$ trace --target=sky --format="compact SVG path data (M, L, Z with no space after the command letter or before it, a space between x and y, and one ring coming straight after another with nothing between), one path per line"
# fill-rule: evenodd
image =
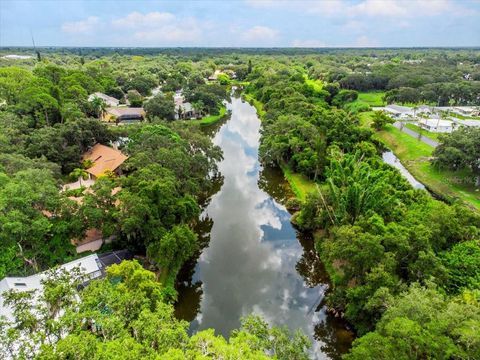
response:
M93 0L83 1L69 0L45 1L41 0L27 1L0 0L0 46L32 46L32 35L37 46L97 46L120 47L348 47L393 47L480 46L480 0L284 0L151 1L137 0L97 1Z

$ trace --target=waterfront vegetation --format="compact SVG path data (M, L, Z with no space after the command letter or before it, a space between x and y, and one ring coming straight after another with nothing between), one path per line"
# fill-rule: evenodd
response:
M441 169L434 165L430 160L433 156L434 148L418 139L390 125L382 131L377 133L375 136L394 152L403 164L416 179L422 183L431 191L440 197L451 202L457 200L461 200L474 209L480 210L480 192L475 184L475 175L467 168L462 168L455 171L445 169Z
M332 288L327 298L327 304L351 322L360 336L347 359L370 359L396 357L407 358L457 356L477 357L480 348L470 348L457 334L465 334L473 317L474 326L479 326L478 285L475 281L466 286L456 284L451 274L457 269L450 262L443 260L452 256L456 246L462 247L472 240L477 255L480 217L459 204L449 205L431 198L425 191L412 189L401 175L380 160L381 142L390 147L404 162L422 160L428 167L427 177L438 180L440 170L431 163L433 148L389 125L376 125L378 133L371 130L375 118L373 114L356 116L350 104L358 99L352 84L348 90L341 90L333 85L323 84L321 92L313 90L303 74L294 68L280 66L274 75L270 67L266 78L257 70L246 90L260 102L265 110L260 151L261 158L267 165L277 164L282 167L297 196L302 199L304 194L293 177L293 173L301 174L316 183L329 185L307 195L294 219L298 227L317 233L317 248L332 281ZM462 177L469 170L461 168L475 165L457 162L456 176ZM472 315L466 316L450 311L457 306ZM452 316L448 330L440 328L439 324ZM422 300L437 299L428 307L423 307ZM409 349L413 346L419 348L419 353L412 355ZM450 184L449 189L456 189L458 184ZM463 271L461 277L470 277Z
M297 198L299 211L293 218L298 229L315 234L315 247L331 279L326 301L329 310L349 322L359 337L344 359L480 358L480 214L478 183L478 132L459 132L437 139L442 143L437 150L388 124L376 121L370 107L393 101L405 103L437 101L439 105L478 105L480 53L474 49L331 50L317 53L201 50L113 49L69 49L60 52L47 48L41 57L12 66L10 62L0 61L0 276L32 274L77 257L71 240L82 238L90 227L100 229L105 237L115 236L111 248L129 248L141 261L110 267L105 280L94 281L76 296L78 280L54 273L40 302L34 302L31 294L11 293L8 300L16 309L17 324L0 323L2 352L17 358L66 359L106 358L113 352L121 358L176 359L205 357L205 347L212 358L250 358L307 359L309 345L304 335L268 325L259 317L247 317L228 340L208 329L191 336L187 334L188 323L174 319L172 305L176 299L175 278L185 262L198 254L202 245L193 229L220 176L217 166L222 152L200 128L226 117L225 100L231 85L241 86L245 100L254 105L262 122L259 156L264 165L281 167ZM121 149L129 157L123 167L123 175L104 174L89 191L78 192L75 200L59 190L70 174L81 167L81 154L94 144L122 140ZM146 122L126 126L110 126L99 120L106 104L88 101L88 95L97 91L125 100L125 93L140 104L145 100ZM427 191L413 189L397 170L384 163L379 155L389 147L415 177L446 202L433 198ZM201 113L211 114L200 120L174 121L173 94L180 90ZM225 75L210 84L205 80L217 69L236 73L236 81ZM153 89L159 87L164 95L150 97ZM9 346L20 339L22 347ZM463 78L467 71L473 80Z
M202 126L211 125L215 123L224 118L227 112L226 107L222 106L219 111L220 112L216 115L210 115L197 120L187 120L187 122L194 124L200 125Z

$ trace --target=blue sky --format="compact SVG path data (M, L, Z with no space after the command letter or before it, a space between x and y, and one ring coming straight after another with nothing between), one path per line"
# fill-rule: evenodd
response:
M34 34L36 44L42 46L202 46L263 47L267 46L290 47L351 47L378 46L387 47L410 46L480 46L480 0L350 0L298 1L264 0L210 1L92 1L41 1L20 1L0 0L0 46L20 45L28 46L32 45L30 31Z

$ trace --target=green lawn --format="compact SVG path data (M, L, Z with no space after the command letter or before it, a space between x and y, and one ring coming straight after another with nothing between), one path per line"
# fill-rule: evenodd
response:
M383 100L385 93L386 92L382 92L378 91L379 92L359 92L357 101L355 102L362 102L374 107L378 107L383 106L386 104Z
M459 114L455 113L451 113L450 115L459 119L466 120L480 120L480 117L472 117Z
M440 133L434 133L419 127L419 126L412 124L409 123L409 124L404 125L408 128L414 131L423 135L424 136L436 141L440 141L439 140Z
M415 160L422 157L431 157L433 152L433 147L432 147L417 139L405 133L391 125L387 125L383 131L376 133L376 137L380 139L402 160Z
M287 181L288 181L294 193L298 199L302 201L305 200L307 194L311 192L316 190L316 183L305 176L304 175L293 172L288 165L284 164L281 168Z
M218 121L224 117L226 113L226 108L227 107L223 106L220 109L219 114L215 115L211 115L197 120L185 120L191 123L195 124L204 125L203 126L212 124Z
M480 191L475 186L473 175L468 171L460 171L454 172L435 168L430 161L434 148L426 144L390 125L388 125L385 130L376 133L376 138L382 141L387 147L391 149L413 176L435 193L449 200L453 201L457 199L461 200L473 209L480 210Z

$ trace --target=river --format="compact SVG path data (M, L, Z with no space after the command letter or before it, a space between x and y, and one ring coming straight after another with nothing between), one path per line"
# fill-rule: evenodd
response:
M179 299L176 308L177 317L190 321L190 332L213 327L221 334L228 336L231 330L238 327L240 317L253 313L262 315L271 325L286 325L291 329L302 329L313 341L313 357L317 359L337 359L350 348L353 335L342 321L328 314L322 301L328 288L328 279L314 248L312 239L296 231L290 222L290 215L283 204L291 193L281 173L274 169L264 169L258 161L258 152L260 133L260 122L254 107L237 97L233 97L228 105L231 115L216 131L213 140L223 151L224 160L219 163L219 169L224 179L218 192L214 194L203 213L199 232L207 243L198 258L183 269L178 278Z
M417 180L414 177L403 165L400 161L395 155L392 151L387 151L382 154L382 158L384 162L398 169L402 175L411 184L413 188L418 189L425 189L425 186Z

